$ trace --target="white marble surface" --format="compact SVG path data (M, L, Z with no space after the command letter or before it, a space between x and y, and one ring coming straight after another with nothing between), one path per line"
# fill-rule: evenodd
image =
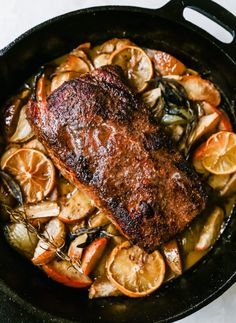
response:
M117 4L122 5L130 5L153 8L157 8L168 2L168 0L121 0L117 1L113 0L47 0L34 1L30 0L0 0L0 49L4 47L22 33L32 27L48 19L61 14L74 10L93 6ZM219 298L204 308L179 322L183 323L232 323L236 322L236 284L235 284ZM214 0L223 6L236 15L236 0ZM219 36L223 37L220 30L207 24L205 29L210 30Z

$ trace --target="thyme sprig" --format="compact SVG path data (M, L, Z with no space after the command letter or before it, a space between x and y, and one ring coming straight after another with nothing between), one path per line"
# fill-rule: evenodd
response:
M53 240L53 239L49 234L45 235L39 232L37 228L35 227L29 222L25 212L21 210L17 209L12 209L9 205L2 203L1 204L1 205L4 209L11 219L13 222L24 224L27 230L32 233L36 235L41 241L45 242L48 246L54 250L55 250L56 255L61 259L70 262L72 267L73 267L80 272L83 273L80 260L74 261L72 262L71 258L62 250L64 246L64 245L58 247Z

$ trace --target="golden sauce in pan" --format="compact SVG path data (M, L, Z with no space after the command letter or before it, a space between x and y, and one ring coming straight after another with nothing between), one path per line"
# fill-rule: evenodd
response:
M236 136L233 132L229 118L221 108L219 91L213 83L201 77L197 72L188 68L176 58L157 49L140 48L128 39L112 39L93 48L90 43L82 44L68 54L46 65L41 73L30 81L26 87L6 103L3 119L4 135L2 142L0 199L5 233L7 239L11 246L41 268L51 278L67 286L81 288L89 288L89 298L125 295L132 297L146 296L158 288L161 284L180 275L194 265L211 249L223 230L235 203L236 181L236 165L235 154L228 153L236 150ZM91 200L66 180L54 167L44 146L37 140L28 123L24 110L31 94L41 104L49 94L65 82L101 66L115 63L121 66L131 88L136 91L153 113L153 117L166 128L182 152L198 172L213 189L216 197L208 209L176 237L164 244L156 251L149 255L139 248L128 243L103 212L99 211ZM98 146L102 149L104 143L115 135L112 126L105 125L102 129L92 132L93 146L87 148L88 154ZM44 196L44 191L40 176L34 178L35 182L27 182L26 178L33 177L31 164L37 170L43 162L47 172L45 181L49 182L49 192ZM213 155L213 163L208 162Z

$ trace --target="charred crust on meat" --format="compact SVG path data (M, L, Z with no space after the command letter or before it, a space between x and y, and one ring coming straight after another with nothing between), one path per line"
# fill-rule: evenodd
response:
M194 178L196 178L196 174L192 168L183 160L178 160L175 162L175 166L180 170L186 173L189 177Z
M139 205L139 209L142 216L146 217L150 218L148 217L153 217L154 215L154 211L151 205L145 201L141 201Z
M75 170L78 180L79 178L83 183L87 183L88 184L92 181L93 177L93 173L90 171L89 164L90 166L89 158L88 158L81 155L77 157L77 163L73 165L69 165Z
M192 167L184 161L178 160L179 161L175 161L175 166L180 170L184 172L192 181L192 186L199 192L199 196L203 196L206 200L208 197L213 198L211 197L212 193L212 189L205 183L199 180L199 175L197 174L196 173ZM193 198L193 202L195 202L194 197L195 196L191 194L192 198Z
M174 152L176 149L172 140L163 130L159 129L159 131L155 133L145 133L145 140L144 145L145 147L148 151L161 149L165 148L170 152Z
M150 122L151 115L148 109L136 94L132 92L126 83L121 68L114 66L104 66L76 79L64 83L50 95L44 105L30 101L27 110L27 117L37 137L46 147L50 156L63 175L76 186L86 192L94 201L97 206L106 212L108 216L120 231L132 242L150 252L154 251L160 244L170 239L185 228L206 206L208 199L208 187L180 154L172 140L161 127Z
M120 200L116 197L110 197L112 198L108 198L107 202L108 206L112 211L113 212L115 212L116 208L119 206L120 202Z

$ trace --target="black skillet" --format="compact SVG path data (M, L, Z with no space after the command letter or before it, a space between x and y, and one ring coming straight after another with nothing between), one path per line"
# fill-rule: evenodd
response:
M236 87L236 39L230 44L224 44L214 38L204 31L184 20L183 15L183 9L188 6L193 8L214 20L223 26L234 35L236 28L236 18L218 5L210 1L204 0L173 0L161 9L153 10L130 7L101 7L81 10L64 15L48 21L27 32L0 52L0 103L10 96L18 86L38 69L40 65L70 50L81 42L90 41L94 44L113 37L128 37L138 44L167 51L179 58L189 66L203 72L209 72L208 77L213 80L222 90L226 108L230 114L235 127L232 110L234 111ZM169 322L183 317L199 309L220 295L236 281L236 209L223 234L211 252L197 265L177 280L159 289L157 293L149 297L141 299L131 299L126 297L88 300L87 292L64 287L51 281L38 269L23 259L10 248L1 236L0 241L0 322L66 322L70 320L81 322L97 322L118 323L125 322Z

